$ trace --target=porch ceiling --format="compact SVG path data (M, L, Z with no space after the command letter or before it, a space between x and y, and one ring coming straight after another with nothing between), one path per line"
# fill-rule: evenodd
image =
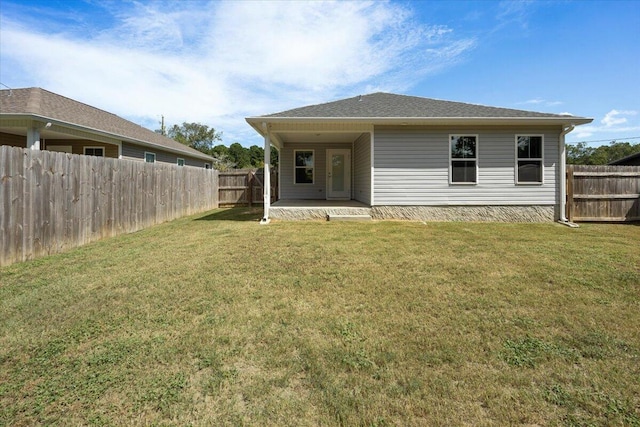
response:
M53 140L58 139L63 139L67 140L76 139L87 139L86 137L52 131L47 129L40 129L40 137L43 139ZM26 137L27 133L27 128L5 127L0 127L0 133L4 133L9 134L18 135Z
M274 132L280 141L284 143L350 143L356 140L363 132L334 132L318 131L316 132Z

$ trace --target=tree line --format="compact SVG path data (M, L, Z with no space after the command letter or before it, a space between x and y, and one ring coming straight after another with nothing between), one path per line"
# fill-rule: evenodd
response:
M174 125L166 129L163 127L155 131L185 145L197 150L214 158L213 164L213 168L223 171L231 169L260 168L264 167L264 148L256 145L247 148L236 142L232 143L229 147L221 143L216 145L216 143L222 141L222 132L215 131L215 128L195 122L189 123L185 122L180 125ZM278 160L278 154L276 150L271 150L271 165L277 168Z
M608 145L604 145L596 147L589 147L586 143L581 142L574 145L568 144L566 146L567 153L566 164L585 165L605 165L611 162L628 156L640 152L640 143L634 144L627 142L619 142L613 141Z

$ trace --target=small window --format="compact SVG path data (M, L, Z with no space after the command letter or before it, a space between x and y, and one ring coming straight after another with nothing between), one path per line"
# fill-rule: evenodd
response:
M156 154L151 152L145 152L145 162L150 163L155 163L156 159Z
M295 174L294 180L295 184L314 184L314 150L294 150Z
M209 163L205 163L204 165L205 169L211 169L211 164Z
M450 135L450 182L454 184L477 184L477 145L478 139L477 135Z
M543 136L521 135L516 135L516 155L517 159L516 170L516 182L519 184L539 184L543 183Z
M104 147L84 147L84 155L102 157L104 157Z
M185 160L182 158L177 158L177 165L180 166L184 166L185 164Z

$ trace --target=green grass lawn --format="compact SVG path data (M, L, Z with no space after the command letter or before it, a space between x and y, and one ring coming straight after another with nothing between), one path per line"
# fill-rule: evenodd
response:
M457 425L640 426L640 226L586 224L575 230L556 224L500 224L393 222L275 222L267 226L258 226L259 211L221 210L164 224L139 232L98 242L70 252L0 269L0 425L366 425Z

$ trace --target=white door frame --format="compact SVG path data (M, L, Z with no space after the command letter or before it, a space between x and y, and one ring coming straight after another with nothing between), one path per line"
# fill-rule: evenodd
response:
M352 195L351 192L351 149L326 149L326 200L350 200ZM344 183L344 191L338 193L334 193L331 191L332 185L332 156L335 154L345 154Z

